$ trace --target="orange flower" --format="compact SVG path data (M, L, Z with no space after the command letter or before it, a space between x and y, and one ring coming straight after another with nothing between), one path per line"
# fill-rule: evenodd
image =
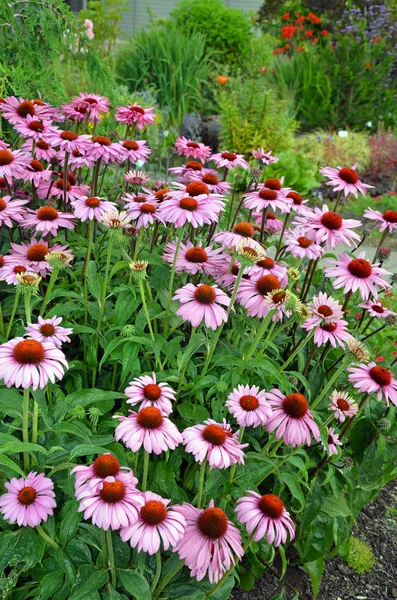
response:
M285 13L282 17L282 20L286 20L290 19L290 13L289 12Z
M383 38L379 35L377 36L371 40L373 42L371 43L376 43L376 44L380 42L382 39Z
M328 36L329 35L329 31L325 29L321 31L321 35L324 37Z
M370 69L372 68L372 64L370 63L366 63L365 66L365 68Z
M320 24L322 21L322 19L314 14L315 13L309 13L308 18L310 20L312 24Z
M287 43L286 45L285 43L285 49L289 50L291 48L291 44Z
M282 38L287 39L289 39L293 37L296 31L296 27L292 25L287 25L282 28L281 31Z
M312 39L311 42L313 44L317 43L319 39L320 38L316 37Z
M225 76L219 75L216 79L221 85L225 85L229 80L229 78Z
M306 31L304 35L304 37L309 37L313 36L313 31L314 30L310 29Z
M300 46L296 46L296 51L298 52L302 52L306 49L304 47Z
M296 24L300 24L304 23L304 22L306 19L307 18L303 15L302 15L298 17L295 21Z
M261 73L266 74L268 71L268 67L261 67L257 70Z

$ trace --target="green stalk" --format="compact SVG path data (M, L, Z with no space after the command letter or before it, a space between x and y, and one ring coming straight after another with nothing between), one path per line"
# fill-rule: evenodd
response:
M161 560L161 554L160 549L156 554L156 570L151 586L151 593L153 593L157 585L160 578L162 565Z
M106 538L106 534L105 530L101 529L101 541L103 560L103 569L106 569L107 567L107 553Z
M25 388L23 391L23 417L22 430L23 442L28 444L29 440L29 388ZM23 453L24 465L24 469L26 473L29 471L29 455L28 451Z
M16 290L13 307L8 326L6 334L6 340L8 340L12 327L15 315L17 309L20 292L20 291L17 286Z
M313 404L310 406L310 410L314 410L319 403L324 397L337 379L338 379L340 375L351 363L351 359L349 358L342 362L342 364L337 371L333 374L331 378Z
M25 312L26 323L31 323L31 307L30 305L31 295L29 292L25 292L24 296Z
M46 308L56 280L59 270L57 267L54 267L51 273L50 279L47 288L46 292L40 312L40 316L43 316L44 313Z
M205 477L205 473L207 464L207 460L205 458L202 463L200 468L199 479L199 485L197 497L197 507L202 509L203 492Z
M146 318L151 338L153 342L154 344L155 342L155 338L153 330L151 323L149 312L147 306L145 294L144 282L140 277L138 280L138 284L140 292L143 308ZM131 273L132 275L132 270Z
M178 386L177 393L179 393L183 385L185 376L189 361L186 361L185 365L184 366L180 375L179 385ZM190 338L185 350L187 350L191 342L191 340L197 329L196 327L192 327L191 332ZM174 411L175 409L175 404L174 406Z
M230 475L229 479L230 483L233 483L234 479L235 471L236 471L237 463L236 463L234 464L233 464L230 471ZM238 439L239 443L241 443L243 438L245 428L244 426L240 426L238 435Z
M184 566L184 562L182 559L160 583L154 594L153 593L153 598L158 598L160 594L163 590L173 578L182 568Z
M38 426L39 408L38 404L35 400L33 404L32 423L32 443L37 444L38 438ZM34 463L37 464L37 461ZM32 461L33 463L33 458Z
M111 572L111 580L112 586L115 590L116 588L117 578L116 579L115 563L114 556L112 539L111 534L111 529L109 528L106 532L108 555L109 564Z
M247 361L251 359L253 355L256 350L259 343L262 338L269 323L272 317L273 311L269 311L269 312L263 320L259 328L256 336L254 340L248 353L244 356L244 360Z
M143 471L142 480L142 492L145 492L147 487L148 470L149 466L149 459L150 455L149 454L145 449L144 451Z
M0 334L4 336L5 336L5 330L3 316L1 304L1 301L0 303Z
M167 303L167 310L170 310L171 303L173 291L173 285L175 274L176 265L179 252L183 237L185 226L183 226L180 231L177 241L173 263L170 277L169 286L169 293Z
M39 525L35 527L40 536L50 545L55 549L59 549L59 547L57 543L49 536L48 536L40 525Z
M286 361L280 368L280 372L281 371L285 370L288 365L292 362L295 357L304 347L310 340L314 335L316 328L314 328L301 342L295 349Z

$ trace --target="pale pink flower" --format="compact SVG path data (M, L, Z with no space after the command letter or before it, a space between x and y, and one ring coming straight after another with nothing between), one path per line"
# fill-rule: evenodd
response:
M155 201L139 202L135 198L142 198L139 196L135 196L134 200L126 203L126 207L128 214L132 221L137 221L133 224L136 229L147 228L154 223L159 221L162 222L161 213L158 205ZM129 195L127 193L123 200L127 200Z
M244 464L244 454L243 449L249 444L241 444L238 439L238 432L233 434L231 427L224 418L223 423L218 423L212 419L208 419L204 423L189 427L182 432L183 440L186 452L193 454L197 462L201 463L206 459L211 467L220 469L227 468L234 464Z
M140 509L138 517L136 521L121 529L120 534L121 539L125 542L129 541L132 548L137 548L138 552L144 551L151 555L155 554L159 551L162 540L165 551L173 547L183 538L186 526L186 522L184 516L180 513L168 507L170 500L162 497L150 491L142 492L144 504Z
M85 19L84 22L84 24L86 28L86 34L88 38L88 39L92 40L95 36L93 28L94 26L93 22L89 19Z
M28 200L12 200L10 195L5 195L7 196L0 197L0 226L4 224L8 227L13 227L13 220L18 223L23 221L24 207L28 202Z
M54 158L58 157L57 151L46 141L41 138L35 144L34 154L37 160L45 160L49 162ZM22 150L28 153L33 153L33 140L27 139L22 145Z
M247 222L240 222L235 225L232 232L219 232L213 236L213 241L222 244L223 247L233 246L235 249L241 241L247 238L253 238L255 233L253 226Z
M367 302L358 305L360 307L368 310L368 313L371 317L386 318L389 316L396 316L396 313L384 307L381 300L375 301L368 300Z
M310 201L308 199L304 200L302 196L292 189L291 191L286 194L286 198L288 203L288 212L294 211L298 214L302 214L306 208L306 204Z
M29 270L32 270L27 261L22 262L21 260L20 262L12 260L1 268L0 273L0 281L6 281L10 285L17 285L18 283L17 275L22 275L20 274L25 273ZM11 257L4 257L7 258L13 258Z
M121 416L113 416L121 422L115 429L115 437L118 442L121 439L126 446L133 452L137 452L141 446L149 453L161 454L162 451L173 450L182 442L182 437L176 426L165 416L159 408L152 406L147 406L140 409L137 413L130 411L129 417Z
M43 182L47 182L51 179L52 171L48 169L45 169L44 165L38 160L32 160L26 169L22 178L25 182L30 181L36 188Z
M360 235L350 229L359 227L362 225L361 221L350 219L344 219L337 213L328 210L328 206L324 204L321 209L317 207L313 209L305 208L300 215L296 215L292 225L303 226L308 237L312 238L318 244L325 243L325 248L334 248L338 245L343 244L351 245L352 242L355 246L354 240L360 240Z
M229 257L223 253L222 248L214 249L211 245L204 248L200 245L195 245L188 240L185 243L181 242L176 264L176 272L186 272L191 274L195 274L199 272L203 272L209 275L216 273L226 267L227 270ZM164 249L163 260L172 265L174 261L177 243L175 241L167 244Z
M97 120L101 119L103 115L107 113L109 109L110 102L108 98L95 94L89 94L81 92L78 97L77 95L71 100L70 105L79 108L85 108L89 116L89 120L93 123Z
M53 515L53 509L56 508L55 494L53 490L54 486L53 481L42 474L32 471L24 478L13 478L8 482L3 483L8 491L0 496L0 510L3 515L4 519L8 520L11 524L16 523L21 526L37 527L40 523L47 521L48 517Z
M26 339L19 337L0 345L0 379L3 379L7 387L15 386L26 389L30 387L35 391L38 387L43 390L48 382L54 383L56 379L62 379L64 374L64 370L68 368L68 364L65 357L64 353L51 342L41 342L35 339Z
M79 105L77 106L71 103L69 103L60 107L65 118L72 121L77 122L81 122L88 118L89 114L87 110L87 106L83 105Z
M329 179L330 181L326 182L326 185L333 186L333 191L343 191L345 197L352 193L357 198L359 192L366 196L367 189L375 187L370 185L362 183L359 179L356 169L358 165L357 163L351 168L344 167L344 168L339 167L335 168L329 167L320 168L320 173Z
M335 266L325 267L324 274L328 277L334 277L333 287L336 289L343 288L344 294L350 291L354 292L358 290L363 300L367 300L371 293L376 300L378 296L377 286L383 289L391 288L390 284L382 277L391 273L375 264L371 264L365 257L365 252L361 252L357 258L351 258L346 252L339 255L338 260L326 260L327 263Z
M108 137L96 135L92 139L92 144L89 150L92 157L96 160L100 159L107 164L111 162L120 162L120 157L122 157L122 150L119 144L113 143L111 141Z
M310 317L300 326L308 332L309 332L315 329L314 336L314 342L318 347L329 343L336 349L337 345L344 347L345 343L353 336L347 331L348 322L341 319L336 321L322 322L319 326L317 323L318 319L316 317L312 318Z
M68 165L73 169L79 169L83 167L87 167L90 168L94 166L95 160L91 154L89 149L83 153L78 150L74 150L70 153L68 161Z
M297 228L289 230L285 238L286 251L290 253L293 257L306 258L310 260L315 260L323 255L324 251L322 247L316 243L311 238L305 235L307 232L304 227L297 227Z
M52 206L41 206L37 211L27 209L24 216L23 227L26 228L34 228L34 234L40 234L44 237L50 234L56 236L59 228L74 229L73 214L60 212Z
M169 416L172 411L172 404L175 400L175 392L171 386L164 382L157 383L156 379L156 375L153 371L152 376L144 375L134 379L129 382L129 387L125 388L125 393L128 399L127 404L135 405L140 404L140 408L144 408L148 406L156 406L165 416Z
M14 124L14 128L19 132L20 136L27 139L31 139L37 142L41 139L43 139L47 141L52 132L55 130L51 120L40 120L35 116L27 115L26 119L21 120Z
M10 182L14 176L14 178L22 178L26 168L32 159L31 155L26 153L21 150L0 149L0 177L4 177Z
M277 218L274 212L268 210L266 216L265 231L272 235L279 232L283 229L283 222ZM254 212L252 215L254 217L255 221L258 225L262 224L263 213Z
M242 427L250 426L253 427L263 426L269 419L272 415L272 410L266 399L264 390L259 391L259 386L238 385L228 397L225 405L229 412L235 416L238 424Z
M168 223L174 223L176 227L182 227L186 223L190 223L193 228L201 227L205 224L210 224L218 221L220 211L223 209L223 204L218 201L209 201L207 195L202 194L194 197L188 195L180 197L173 197L165 199L161 204L159 208L159 216L162 221Z
M295 526L281 499L277 496L273 494L266 494L262 496L251 490L247 490L248 495L238 499L235 511L239 522L246 525L247 532L253 535L253 540L257 542L266 537L267 543L276 547L282 544L286 544L288 532L291 541L295 536Z
M296 447L306 443L310 445L312 435L317 442L320 438L320 431L314 420L306 399L302 394L297 393L293 393L286 396L276 389L273 389L265 394L273 410L273 415L266 425L266 429L270 433L276 430L276 439L279 440L282 438L285 444Z
M57 348L61 348L62 343L68 343L71 341L68 336L73 333L73 328L66 328L61 326L62 318L54 316L54 317L45 319L39 315L37 324L28 323L25 329L29 337L44 342L52 342Z
M275 275L270 275L259 276L256 280L248 279L242 279L238 290L236 298L239 303L247 309L247 315L262 318L266 316L269 311L269 307L263 302L266 295L275 290L278 290L282 287L279 279Z
M91 146L91 135L79 134L72 131L55 129L45 138L53 147L57 147L62 152L71 154L71 152L76 151L83 153L89 150Z
M115 121L130 125L134 124L141 131L147 124L150 125L154 123L156 116L154 112L155 108L154 107L146 108L141 107L139 104L135 103L132 105L117 107L116 112Z
M61 252L67 249L67 245L63 246L56 244L50 248L48 244L45 240L41 239L38 241L34 238L32 238L29 244L23 242L20 244L11 243L11 254L15 259L17 261L27 262L30 269L38 272L45 277L47 271L52 271L52 267L48 263L45 257L50 251L54 251Z
M108 212L116 209L116 203L108 201L104 198L98 197L93 197L84 196L71 202L74 210L74 216L78 218L83 222L87 220L94 220L101 222L103 215L107 214Z
M291 294L288 290L278 289L280 290L275 290L269 293L264 297L263 301L267 307L268 311L273 311L271 319L273 321L281 321L285 318L290 318L293 312L287 308L287 304L288 300L291 296Z
M88 195L90 188L87 184L78 185L73 174L69 173L65 182L62 176L54 182L43 182L38 186L37 191L38 197L41 199L48 199L49 197L53 197L63 199L66 195L66 201L69 202Z
M322 444L324 448L327 452L329 457L330 456L337 455L338 451L337 446L342 446L342 442L339 439L339 437L337 433L335 433L334 428L327 428L328 437L327 439L327 443L326 445L323 441Z
M252 277L249 278L255 281L261 277L267 275L273 275L279 279L280 283L280 287L285 287L288 282L287 272L287 268L270 257L266 257L249 267L248 266L245 272Z
M347 417L352 417L356 415L358 411L358 404L354 402L354 399L347 394L347 392L340 391L334 390L330 397L331 402L328 410L334 411L334 417L338 420L343 423Z
M133 186L140 187L146 185L150 180L150 176L145 173L144 171L140 170L130 170L123 176L123 180L128 183L132 184Z
M228 320L228 315L225 309L219 305L229 306L230 302L230 298L216 285L201 284L197 286L189 283L176 291L173 299L178 300L181 304L176 314L181 317L185 321L189 321L193 327L198 327L204 320L205 326L215 330Z
M211 148L200 142L195 142L183 136L176 138L175 145L177 154L193 158L199 160L203 163L207 160L211 153Z
M274 164L272 163L277 163L279 159L278 156L272 156L272 151L265 152L263 148L259 148L257 149L252 151L252 155L261 163L265 165Z
M122 141L121 139L118 145L120 150L118 162L123 163L128 159L130 163L135 164L138 160L144 163L147 162L148 158L152 151L147 145L146 140L128 140Z
M397 381L394 377L391 371L383 367L377 366L375 362L370 362L368 365L362 364L356 367L351 367L346 370L350 373L348 379L353 385L357 389L361 392L365 392L369 394L376 393L378 401L381 401L383 397L387 405L389 405L389 400L397 407Z
M127 485L136 487L138 480L130 468L122 466L116 457L109 453L105 453L99 457L89 466L83 465L75 466L70 473L75 475L75 495L78 500L90 495L98 489L98 485L104 482L107 477L113 477Z
M10 96L10 97L3 99L0 105L0 111L3 117L13 124L26 120L27 116L35 117L38 119L44 119L49 117L49 105L42 102L38 99L33 101L20 98L19 99L14 96ZM56 110L51 107L52 111Z
M211 155L209 160L213 160L219 169L220 168L225 167L229 170L235 167L241 167L245 169L249 169L250 167L248 163L244 159L243 155L241 154L232 153L227 151L222 151L224 152L213 154Z
M282 188L284 178L282 177L280 180L271 178L266 180L265 183L258 184L257 189L243 194L245 207L251 210L257 210L262 212L270 208L273 210L279 209L283 212L289 212L289 202L286 197L290 190L290 188Z
M105 213L102 217L101 221L103 225L109 228L114 229L126 229L130 227L131 219L129 215L128 215L126 211L110 210L109 212Z
M195 169L191 174L189 179L192 181L199 181L205 184L209 188L210 193L215 194L219 194L223 195L229 193L231 189L231 185L225 181L221 181L218 176L217 171L212 169L202 169L201 173Z
M364 211L364 217L368 219L373 220L380 225L379 229L381 233L387 229L388 229L389 233L393 233L393 230L397 229L397 211L395 210L389 209L382 213L378 211L369 208Z
M334 299L325 293L321 292L316 297L314 295L308 306L311 312L311 318L316 325L320 325L323 321L327 323L340 320L343 316L342 306Z

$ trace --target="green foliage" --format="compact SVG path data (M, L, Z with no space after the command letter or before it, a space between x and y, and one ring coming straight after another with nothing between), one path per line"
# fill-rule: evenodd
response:
M89 0L87 4L87 9L80 11L78 17L82 23L86 19L93 21L94 38L93 43L98 52L103 58L111 59L114 52L117 39L121 35L120 24L125 14L128 10L128 4L127 0Z
M225 6L222 0L186 0L182 0L179 4L171 13L177 24L186 32L198 31L205 37L206 47L217 52L220 62L242 65L248 53L251 34L251 23L248 13Z
M368 167L370 160L369 133L363 132L348 131L347 137L340 137L337 132L321 130L316 131L304 134L298 137L297 142L297 147L300 153L318 168L325 165L335 166L340 165L351 165L358 163L361 174Z
M277 177L285 173L285 178L284 183L286 187L290 187L301 192L299 194L307 195L311 189L318 187L320 177L317 164L308 157L296 151L296 148L281 151L278 155L280 160L277 163L270 165L266 171L266 175L270 177L274 176Z
M367 572L370 572L373 568L375 564L375 557L371 548L368 543L356 537L351 536L348 541L348 547L346 559L348 566L360 575Z
M210 54L206 45L205 38L198 32L189 33L182 30L173 23L168 22L162 25L155 25L148 30L139 32L132 41L124 44L117 57L117 79L132 92L145 90L149 88L155 95L160 106L168 109L171 122L175 124L180 124L185 114L192 111L200 111L203 107L202 88L206 85L210 72Z

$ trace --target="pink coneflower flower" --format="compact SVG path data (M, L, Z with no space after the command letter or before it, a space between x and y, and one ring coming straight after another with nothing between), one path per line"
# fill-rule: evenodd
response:
M148 124L150 125L153 124L156 117L156 115L153 111L156 109L154 107L146 108L142 107L135 102L133 105L118 107L117 106L115 120L124 124L129 125L135 124L138 129L141 130Z
M37 160L45 160L49 162L54 158L58 157L57 151L46 141L41 138L35 144L34 154ZM33 140L27 139L22 145L22 150L31 154L33 150Z
M78 134L72 131L67 130L61 131L63 130L55 129L45 139L53 146L59 148L60 151L70 153L76 150L82 153L88 150L91 146L91 136L83 134Z
M302 258L307 258L310 260L315 260L323 255L324 251L322 247L314 242L311 238L306 236L306 230L302 227L297 227L297 228L289 230L285 238L286 251L292 254L292 256Z
M32 157L21 150L0 149L0 177L5 177L10 182L13 177L18 178L23 177L26 168L30 163Z
M352 417L356 415L358 411L358 404L353 401L355 400L346 393L342 391L334 390L330 397L331 402L328 410L334 411L334 417L338 420L343 423L347 417Z
M101 221L103 225L112 229L125 229L130 227L131 218L126 211L111 210L103 215Z
M316 207L312 209L307 208L302 212L300 216L296 216L292 224L294 225L303 226L309 238L313 236L314 241L319 244L325 243L325 248L334 247L341 244L346 244L350 246L353 240L360 240L360 236L350 229L362 226L361 221L350 219L344 219L338 214L332 211L329 211L327 205L324 204L322 209Z
M126 140L124 141L120 140L119 144L120 152L118 162L122 163L128 159L133 165L138 161L145 163L152 151L147 145L146 140Z
M272 315L272 321L281 321L285 318L290 318L293 312L287 308L287 303L291 296L291 294L288 290L278 289L280 290L275 290L267 294L263 300L263 301L267 307L268 311L274 311Z
M320 173L329 179L330 181L326 182L326 185L333 186L333 191L343 191L345 197L350 194L352 194L357 198L359 192L365 195L368 188L374 188L371 185L365 184L360 181L356 169L358 165L357 163L351 168L344 167L344 168L339 167L335 168L329 167L320 168Z
M230 192L231 186L228 182L220 180L216 171L211 169L204 169L200 172L196 170L191 174L190 180L197 181L204 183L212 194L219 194L223 195Z
M238 385L228 397L225 405L229 412L235 416L238 424L242 427L250 426L255 427L264 425L272 415L272 410L266 399L265 391L259 391L259 386Z
M62 343L70 342L69 334L73 333L73 329L60 326L63 318L54 316L54 317L45 319L39 315L37 324L28 323L25 329L30 338L36 339L42 342L52 342L57 348L61 348Z
M176 150L178 154L200 160L203 164L207 160L211 153L211 148L200 142L195 142L183 136L176 138L175 144Z
M311 318L316 325L319 325L324 322L328 323L330 322L337 321L343 317L343 313L341 305L336 300L321 291L317 296L313 296L312 300L309 302L309 306L311 313Z
M384 307L382 301L378 300L379 301L374 301L368 300L368 301L359 305L360 307L368 310L368 313L371 317L386 318L389 316L396 316L396 313Z
M246 525L247 532L253 535L253 540L257 542L266 536L268 544L276 547L286 542L288 532L291 541L295 536L295 526L281 499L277 496L273 494L266 494L262 496L254 491L248 490L246 496L238 499L235 511L239 522Z
M228 263L226 262L229 257L224 254L222 248L215 249L211 246L203 248L201 245L196 246L188 240L184 243L181 243L176 263L176 272L186 272L191 274L195 274L201 272L211 275L223 269ZM166 245L164 249L163 260L172 265L174 261L177 243L174 241Z
M318 317L310 317L300 326L308 332L309 332L315 329L314 336L314 342L317 346L321 346L329 342L335 349L337 345L344 347L346 341L352 337L350 333L347 330L348 322L342 319L335 321L325 321L318 325Z
M173 299L180 301L181 305L177 311L177 315L182 317L183 321L189 321L193 327L198 327L204 320L205 326L216 330L222 323L227 321L228 315L225 309L219 305L229 306L230 302L230 298L215 285L201 284L197 286L189 283L177 290Z
M240 242L246 238L253 238L255 233L253 226L247 222L240 222L235 225L232 232L220 232L213 236L213 241L222 244L223 247L227 247L232 246L236 248Z
M43 389L50 380L53 384L56 379L62 379L65 370L68 366L64 353L51 342L41 342L35 339L26 339L19 337L0 345L0 378L3 379L7 387L13 386L25 389L31 387L34 391L38 388Z
M337 455L338 451L337 446L342 446L342 442L339 439L339 437L337 433L335 433L334 428L327 428L328 437L327 439L327 443L326 445L323 441L322 444L324 448L327 452L329 457L330 456Z
M119 144L113 143L111 141L108 137L102 136L97 136L92 137L92 144L89 151L92 157L96 160L101 159L104 163L115 162L120 162L120 157L122 157L122 150Z
M91 155L89 149L83 153L78 150L74 150L70 153L68 163L71 169L79 169L86 166L86 167L90 168L94 165L95 159Z
M174 506L174 510L178 511L185 519L187 524L185 534L174 549L179 554L179 558L184 560L186 565L191 570L191 575L199 581L208 576L211 583L216 583L236 562L235 554L240 561L244 553L241 543L241 536L237 528L227 517L226 513L221 509L214 506L214 502L211 500L207 509L198 509L187 503Z
M29 200L12 200L11 196L7 195L0 198L0 225L4 224L8 227L13 227L13 220L19 223L23 220L23 215L24 211L23 206L27 204Z
M279 290L281 287L281 281L275 276L270 274L259 277L255 280L247 279L242 279L238 290L236 298L239 303L247 309L247 314L250 316L256 316L262 318L269 312L269 307L263 302L266 295L275 290Z
M120 466L118 459L109 453L104 453L95 460L94 463L88 466L82 465L75 466L71 471L71 474L75 474L75 494L78 500L92 494L97 489L99 484L104 482L107 477L113 477L127 485L136 487L138 480L134 475L133 471L129 468Z
M197 174L201 176L203 172L209 172L209 169L204 169L202 163L197 161L191 160L184 165L177 167L173 167L169 169L172 174L177 177L178 182L187 183L194 179Z
M121 416L113 416L121 422L115 429L115 437L118 442L121 439L126 446L133 452L137 452L142 445L147 452L158 454L169 449L173 450L183 441L180 433L175 425L162 413L160 409L154 406L147 406L140 409L137 413L130 411L129 417Z
M172 411L172 402L175 401L175 392L171 386L164 382L157 383L156 379L156 375L153 371L152 376L145 375L136 378L129 383L129 387L125 388L125 393L128 398L127 404L135 405L140 404L140 408L144 408L148 406L156 406L167 417Z
M126 207L129 216L132 221L136 221L133 226L137 229L141 229L141 227L147 228L157 221L162 221L159 208L155 201L141 202L137 201L136 198L141 198L140 196L136 196L132 202L127 202ZM124 200L127 200L125 196Z
M124 181L133 185L134 186L143 186L147 184L150 180L150 176L143 171L139 170L131 170L126 173L123 177Z
M40 234L44 237L50 234L56 236L59 228L74 229L74 224L72 221L74 217L72 214L59 212L52 206L43 206L35 211L27 208L24 218L23 227L28 228L35 227L35 234Z
M266 393L266 397L273 409L273 415L266 425L266 429L270 433L277 429L276 434L276 440L283 438L284 443L293 447L298 447L306 442L310 446L312 435L317 442L320 438L320 432L314 420L308 405L307 399L301 394L297 393L293 393L286 396L276 389L272 389L271 391Z
M282 188L283 178L279 179L267 179L264 184L259 184L257 189L244 194L244 206L251 210L257 210L262 212L270 208L273 210L279 209L283 212L288 212L287 208L289 203L286 199L286 194L291 190L288 188Z
M365 392L369 394L377 393L378 402L384 397L386 404L389 405L389 400L397 407L397 381L394 377L391 371L383 367L377 366L375 362L371 362L367 365L361 364L357 367L353 367L346 369L349 373L348 380L361 392Z
M74 216L78 218L83 222L87 220L95 220L100 222L104 214L116 209L116 204L100 197L92 197L84 196L71 203L74 210Z
M218 423L212 419L208 419L203 424L199 424L185 429L182 434L186 452L193 454L197 462L201 463L206 459L211 467L220 469L227 468L234 464L244 464L244 452L241 450L249 445L247 444L240 444L237 432L233 434L230 426L224 418L223 423Z
M40 199L45 199L48 197L54 197L63 199L65 194L67 202L70 202L74 200L88 195L89 191L89 185L78 185L73 174L69 173L67 177L66 181L61 177L53 183L47 182L42 182L37 189L37 193Z
M280 232L283 228L283 222L277 218L274 212L268 211L266 215L265 230L271 235ZM259 226L262 222L263 214L262 213L254 212L253 215L255 221ZM260 230L261 228L255 227L256 230Z
M327 259L326 262L334 266L328 267L324 269L324 274L328 277L335 277L333 284L334 289L343 288L344 294L350 291L354 292L358 290L363 300L367 300L371 293L376 300L378 296L376 285L383 289L390 288L390 284L382 277L385 275L391 275L391 273L384 269L379 267L377 263L372 265L369 261L365 259L365 252L361 252L357 258L350 258L348 254L344 253L340 254L337 260L331 260Z
M81 107L85 108L89 116L90 122L101 119L103 115L109 111L110 102L108 98L95 94L89 94L81 92L79 96L75 96L70 103L71 106L77 107L81 108Z
M383 214L380 212L369 208L364 211L364 217L368 219L373 220L379 224L380 224L379 230L382 232L388 229L389 233L392 233L393 229L397 229L397 211L392 209L386 210Z
M17 261L22 260L22 262L27 262L30 269L36 271L45 276L46 272L52 270L45 257L50 251L57 251L61 252L67 249L67 246L63 246L56 244L50 248L47 242L41 238L39 242L34 238L32 238L30 244L23 243L17 244L11 243L11 254L15 259Z
M52 173L49 169L45 169L44 165L38 160L32 160L26 170L23 176L23 180L26 182L28 181L32 183L36 188L43 182L47 182L51 179Z
M10 285L18 285L18 280L17 275L24 273L31 269L27 262L20 262L11 260L8 264L6 264L1 268L0 273L0 281L6 281Z
M244 159L243 154L237 154L226 151L222 151L224 152L213 154L209 157L211 161L212 159L219 168L225 167L229 170L235 167L241 167L245 169L249 169L250 167L248 163Z
M201 227L205 224L210 224L218 221L220 211L223 210L223 204L218 201L209 200L207 195L202 194L195 197L189 196L187 193L186 196L178 197L173 197L165 199L161 204L159 210L159 216L163 222L174 223L176 227L182 227L187 222L191 224L193 228Z
M252 155L261 163L265 165L274 164L272 163L277 163L279 159L277 156L272 156L272 151L265 152L263 148L259 148L257 149L252 151Z
M107 476L91 490L87 487L85 491L89 492L81 499L78 512L84 512L84 519L92 518L92 524L105 530L111 529L116 531L122 527L126 527L131 523L136 521L144 501L141 494L131 482L122 478Z
M8 482L3 483L8 491L0 496L0 510L4 518L12 524L16 522L20 526L36 527L42 522L47 520L49 516L53 515L53 510L56 506L54 487L53 481L42 474L32 471L24 478L13 478Z
M293 211L298 214L302 214L306 208L305 206L308 202L308 200L304 200L302 196L292 189L291 191L286 194L288 204L289 212Z
M288 284L287 272L287 268L278 263L273 259L269 257L266 257L246 269L246 273L250 275L252 280L256 280L263 276L268 275L273 275L279 279L280 283L280 287L284 287Z
M19 132L21 137L28 139L31 139L37 142L41 139L47 140L51 134L55 129L52 125L52 121L43 121L34 116L27 115L26 119L18 121L13 127Z
M90 115L87 115L88 111L86 106L81 105L79 106L73 105L70 103L60 107L65 118L74 122L81 122L85 120Z
M47 117L48 115L47 105L46 105L40 101L25 100L21 98L17 99L14 95L2 100L0 104L0 111L3 117L9 121L13 125L26 119L28 115L40 119Z
M151 555L155 554L159 551L161 540L165 551L172 548L181 540L184 535L186 524L184 516L181 513L167 507L171 500L163 498L157 494L148 491L141 494L145 504L140 509L139 515L136 521L121 529L120 534L121 539L125 542L130 542L131 547L137 547L138 552L144 551Z

